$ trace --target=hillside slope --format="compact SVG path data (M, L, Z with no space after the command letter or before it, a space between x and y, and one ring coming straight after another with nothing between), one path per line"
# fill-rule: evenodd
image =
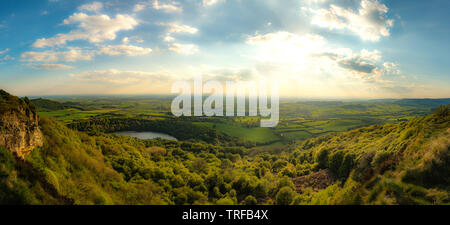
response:
M303 197L311 204L439 204L450 203L450 120L449 106L441 106L434 114L398 124L367 127L347 132L330 135L308 140L302 143L294 153L300 163L309 164L316 170L328 169L339 181L324 190L317 192L300 187L300 192L305 192ZM297 186L305 186L302 183Z

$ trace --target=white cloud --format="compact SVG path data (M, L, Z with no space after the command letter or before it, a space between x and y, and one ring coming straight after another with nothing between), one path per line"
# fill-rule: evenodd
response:
M123 30L130 30L138 25L138 21L128 15L117 14L115 18L111 18L107 15L88 15L84 13L75 13L67 19L64 20L63 24L67 25L72 24L77 24L78 29L70 31L69 33L64 34L60 33L53 37L48 39L44 38L38 39L33 45L33 47L41 48L59 45L65 45L67 41L80 40L87 40L92 43L97 42L101 42L107 40L114 40L116 37L116 33Z
M398 68L398 64L391 62L387 62L383 63L383 65L387 73L395 74L396 75L400 75L401 73L401 72Z
M0 61L4 61L13 60L16 58L9 56L11 55L5 55L4 57L0 58Z
M15 59L9 55L5 55L8 51L9 53L9 50L11 49L7 48L4 50L0 51L0 64L3 64L5 60L6 61L13 60ZM3 55L5 56L2 56Z
M386 17L389 10L387 6L375 0L362 0L359 8L357 12L350 9L346 9L332 4L329 9L308 9L313 14L312 23L318 26L328 28L331 30L335 29L339 30L346 29L358 35L364 40L375 41L379 41L381 37L390 36L390 28L393 27L393 20Z
M148 54L153 50L149 48L144 48L136 46L130 45L107 45L109 46L104 46L99 49L98 54L103 54L115 56L116 55L136 56L139 56Z
M143 10L144 8L145 10L146 5L144 4L139 3L135 5L133 9L133 12L138 12Z
M11 49L7 48L4 50L0 51L0 55L2 55L8 52L9 52L9 50Z
M173 1L160 3L158 0L154 0L153 4L153 8L157 10L162 10L169 13L172 12L182 12L182 8L178 2Z
M36 64L31 66L34 67L32 68L39 70L56 71L56 70L71 69L75 67L71 66L62 64Z
M367 60L373 62L379 61L381 58L381 52L377 50L371 51L369 51L365 49L362 49L360 53L360 57L365 60Z
M175 41L175 38L171 37L173 36L167 35L164 37L164 41L167 42L171 42Z
M335 48L329 45L322 36L310 34L302 35L281 31L276 33L259 34L248 37L246 43L255 47L253 52L246 56L256 60L258 71L266 76L270 76L278 78L283 77L292 77L297 80L299 76L304 80L308 77L323 77L323 79L331 79L333 77L341 82L346 82L354 80L371 83L384 83L389 81L384 80L383 76L390 72L385 68L393 65L383 63L380 51L363 49L359 52L355 52L347 48Z
M174 43L169 45L169 50L176 52L180 54L191 55L196 54L199 50L198 46L193 44L186 44Z
M246 43L257 47L258 51L254 54L259 61L282 62L282 63L289 62L298 64L304 62L312 54L318 54L322 52L325 44L324 38L318 35L308 34L300 36L289 32L280 31L278 32L252 36L248 37Z
M186 25L184 25L176 23L159 23L159 25L168 27L167 28L167 32L168 34L175 33L187 33L194 34L198 32L198 30L197 28Z
M122 85L136 84L145 80L150 80L154 82L162 82L170 80L171 76L167 73L144 72L140 71L127 71L112 69L108 70L104 70L90 71L84 72L77 74L70 74L70 76L82 81L93 82L108 83Z
M92 3L81 5L81 6L77 8L82 11L88 11L97 12L103 8L103 4L100 2L92 2Z
M129 39L128 37L124 37L122 40L123 45L124 44L128 44L130 40Z
M21 59L22 61L33 62L58 62L60 61L73 62L81 60L91 60L93 55L94 54L90 51L84 51L80 49L76 48L69 48L69 50L67 51L52 51L54 50L40 52L30 51L31 52L26 52L21 55Z
M227 0L202 0L202 2L203 6L208 7L206 6L211 6L221 2L225 2Z
M69 47L67 51L56 51L52 50L39 52L33 51L26 52L21 55L21 61L32 62L73 62L85 60L90 60L96 55L108 55L115 56L119 55L132 56L139 56L149 54L153 49L135 46L131 45L124 45L113 45L99 46L97 50L84 50L80 48L73 48Z
M199 31L198 30L197 28L186 25L175 23L158 23L158 25L162 26L166 26L167 28L165 38L164 36L163 41L168 42L174 42L176 39L171 35L174 33L182 33L195 34ZM169 50L175 51L184 54L195 54L198 50L198 46L194 45L173 44L169 46Z

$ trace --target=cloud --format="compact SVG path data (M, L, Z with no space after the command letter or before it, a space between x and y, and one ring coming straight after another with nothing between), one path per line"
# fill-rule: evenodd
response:
M166 82L173 78L167 73L146 72L138 71L127 71L112 69L107 70L100 70L83 72L78 74L70 74L70 76L79 80L83 81L92 82L107 83L120 85L124 85L135 84L146 80L150 80L154 82Z
M4 55L9 52L9 50L11 49L7 48L1 51L0 52L0 64L2 64L6 61L13 60L15 59L9 55Z
M21 55L21 60L29 62L63 62L61 61L70 62L74 62L84 60L90 60L96 55L106 55L115 56L119 55L134 56L139 56L149 54L153 49L130 45L124 44L122 45L112 45L98 46L98 50L84 50L80 48L74 48L70 47L65 51L56 51L52 50L39 52L33 51L26 52Z
M144 4L139 3L135 5L133 9L133 12L138 12L143 10L144 8L145 10L146 5Z
M213 68L209 69L206 69L208 70L202 72L203 79L206 81L207 80L215 80L223 82L228 81L249 81L255 79L257 76L256 71L251 69L245 68Z
M203 7L204 6L206 7L214 5L221 2L225 2L227 0L202 0Z
M96 12L100 11L103 7L103 4L100 2L92 2L92 3L81 5L82 6L78 7L78 10L83 11L87 11Z
M32 68L39 70L56 71L56 70L71 69L75 67L71 66L62 64L36 64L31 66L34 67Z
M193 44L186 44L174 43L169 45L169 50L172 51L179 53L179 54L190 55L196 54L199 50L198 46Z
M318 54L322 52L325 44L325 40L322 36L311 34L299 35L284 31L274 32L275 33L260 34L253 36L249 36L246 41L246 43L257 47L257 52L253 54L259 61L274 62L287 63L287 62L296 64L305 63L305 60L312 54Z
M197 28L186 25L184 25L176 23L159 23L159 25L168 27L167 28L167 32L168 34L175 33L185 33L194 34L198 32L198 30Z
M9 52L9 50L11 49L7 48L4 50L0 51L0 55L2 55L8 52Z
M153 4L153 8L157 10L162 10L169 13L172 12L182 12L182 8L178 2L173 1L160 3L158 0L154 0Z
M377 67L373 64L363 61L359 58L350 58L352 59L348 59L338 60L337 62L340 67L347 69L353 72L370 74L374 72Z
M375 41L379 41L381 37L385 37L390 36L390 28L393 27L394 20L386 18L389 10L387 6L376 0L362 0L359 8L357 12L332 4L329 9L323 9L325 8L315 10L310 8L309 10L313 15L311 23L320 27L328 28L331 30L341 30L345 29L354 33L364 40Z
M385 68L394 66L382 61L381 51L375 50L371 50L363 49L359 52L355 52L351 49L347 48L338 48L328 44L327 40L321 36L312 34L299 35L284 31L254 35L247 38L246 43L255 47L253 52L251 52L246 56L256 60L256 67L258 72L266 77L270 77L282 79L300 79L304 82L309 79L312 83L314 79L325 80L336 79L336 82L355 82L356 80L367 83L386 83L390 81L384 79L384 75L391 73Z
M338 67L344 69L349 72L353 74L357 75L366 80L370 80L379 79L381 75L385 72L382 67L377 65L381 59L381 52L377 50L371 51L364 49L359 52L361 53L355 53L350 49L343 48L339 49L330 49L326 52L314 56L326 57L330 59L335 62Z
M16 58L9 56L11 55L7 55L3 56L1 59L0 57L0 61L3 61L1 62L6 61L13 60Z
M373 62L379 61L381 58L381 52L377 50L371 51L369 51L365 49L363 49L362 51L361 49L360 57L361 59L366 60Z
M387 73L398 75L402 74L400 73L402 72L398 69L398 64L390 62L386 62L384 63L383 64L383 65Z
M104 54L113 56L118 55L135 56L139 56L148 54L153 50L149 48L144 48L136 46L130 45L108 45L100 48L98 52L100 54Z
M321 3L329 1L330 0L305 0L306 3L310 4L317 3Z
M164 37L164 41L167 42L171 42L175 41L175 38L171 37L173 36L167 35Z
M93 52L89 51L84 51L78 48L69 48L69 50L65 51L55 51L51 50L47 51L39 52L32 51L26 52L21 55L21 59L22 61L33 62L58 62L60 61L73 62L81 60L91 60L93 55L94 55Z
M163 39L164 42L174 42L176 39L171 35L174 33L182 33L195 34L199 31L198 30L197 28L186 25L184 25L176 23L158 23L158 25L167 27L166 32L166 34Z
M64 20L63 24L67 25L72 24L77 24L77 29L65 34L61 33L51 38L42 38L37 40L33 45L33 47L41 48L55 46L65 45L67 41L82 40L87 40L92 43L105 41L106 40L114 40L116 37L116 33L123 30L130 30L139 24L132 16L127 15L117 14L115 18L111 18L107 15L88 15L84 13L75 13L67 19Z

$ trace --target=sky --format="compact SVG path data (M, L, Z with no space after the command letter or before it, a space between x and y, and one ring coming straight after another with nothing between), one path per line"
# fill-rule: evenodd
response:
M281 0L129 0L125 1L41 0L24 1L6 0L1 2L0 13L0 88L17 95L132 94L162 94L169 93L174 82L202 75L204 80L234 81L254 81L263 80L279 83L280 94L287 97L324 98L450 98L450 65L447 55L450 51L450 13L450 1L444 0Z

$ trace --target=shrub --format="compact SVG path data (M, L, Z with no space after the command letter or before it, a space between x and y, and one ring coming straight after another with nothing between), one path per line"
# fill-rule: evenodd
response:
M315 162L319 163L318 164L317 166L319 169L323 169L327 168L328 160L328 154L329 154L327 149L323 149L319 150L315 157Z
M226 197L221 199L220 199L216 201L216 204L219 205L234 205L234 204L233 200L228 197Z
M284 187L280 189L280 190L276 196L276 204L279 205L290 205L293 201L295 196L295 192L289 187Z
M328 163L328 167L333 174L338 175L340 167L341 167L343 160L344 156L342 152L340 150L329 155Z
M249 195L244 199L243 204L246 205L256 205L257 203L257 199L251 195Z
M348 178L349 175L354 166L355 155L350 153L346 153L343 159L342 164L339 169L338 174L339 178L344 179Z

